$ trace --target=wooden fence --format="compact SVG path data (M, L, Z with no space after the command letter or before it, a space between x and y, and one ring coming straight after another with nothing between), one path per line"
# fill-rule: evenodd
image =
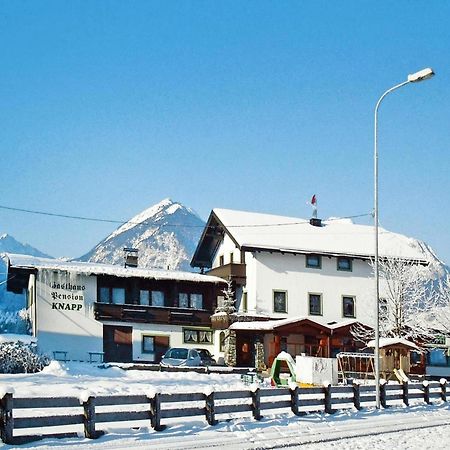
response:
M15 397L9 393L5 394L0 402L0 430L2 442L9 444L18 444L40 439L44 437L78 437L78 432L67 432L67 426L77 425L84 428L84 436L94 439L105 433L97 429L97 425L115 422L146 421L154 430L159 431L167 427L161 423L164 419L170 419L203 416L209 425L215 425L218 421L241 415L252 415L255 420L260 420L264 411L270 410L289 411L299 416L309 412L322 411L331 415L334 410L354 407L358 410L365 406L373 406L375 401L375 386L353 384L346 386L330 386L307 388L262 388L234 391L219 391L208 393L152 393L148 395L127 395L91 396L85 399L74 397L39 397L29 398ZM439 382L409 383L399 384L382 384L380 391L380 403L385 409L395 402L409 405L410 400L415 399L429 404L436 400L447 401L447 384L444 379ZM62 432L52 432L48 427L62 429ZM26 433L15 436L14 430L20 430ZM39 434L31 434L36 427Z

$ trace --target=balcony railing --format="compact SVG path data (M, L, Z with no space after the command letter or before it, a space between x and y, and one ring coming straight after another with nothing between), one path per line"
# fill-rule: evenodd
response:
M208 271L208 275L217 276L226 280L230 279L238 285L245 285L246 281L246 265L241 263L228 263L230 264L223 265L212 269Z
M202 310L187 308L165 307L146 306L127 304L109 304L96 302L94 305L94 311L95 319L101 321L113 321L130 322L147 323L170 324L192 325L205 326L211 327L211 321L210 317L213 312L206 310Z

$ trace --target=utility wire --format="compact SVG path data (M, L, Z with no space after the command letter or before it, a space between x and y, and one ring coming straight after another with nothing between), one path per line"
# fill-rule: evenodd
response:
M146 220L139 222L132 222L125 220L106 219L71 215L55 213L19 208L17 208L0 205L0 209L25 213L70 219L96 222L111 223L122 225L126 223L134 225L144 224ZM267 224L252 224L232 225L226 226L229 228L250 228L263 227L286 226L293 225L310 224L309 220L304 220L304 221ZM356 215L327 219L326 222L344 219L351 219L369 216L373 216L373 213L365 213ZM205 228L205 226L199 225L175 224L161 224L161 226L168 227L200 228ZM210 226L211 228L215 228L214 226Z

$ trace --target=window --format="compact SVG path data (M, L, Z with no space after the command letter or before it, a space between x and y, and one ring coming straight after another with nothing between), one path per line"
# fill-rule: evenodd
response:
M140 305L150 306L150 294L148 290L140 290Z
M224 264L224 257L222 254L219 258L219 266L223 266Z
M140 305L147 306L165 306L165 295L163 291L158 291L140 290Z
M164 292L160 291L151 291L152 306L164 306L165 301L164 300Z
M108 287L102 286L104 287L99 287L98 292L98 301L101 303L111 303L120 305L125 304L125 299L126 295L125 288Z
M243 292L242 297L242 311L244 312L248 312L248 301L247 292Z
M219 337L219 348L220 352L224 352L225 351L226 341L226 336L224 331L221 331Z
M206 330L190 329L184 328L183 333L184 343L201 344L213 344L213 334L212 330Z
M110 288L106 287L101 287L99 291L99 302L104 303L110 303L111 299L110 298Z
M322 315L322 295L320 294L309 294L309 314L312 315Z
M155 340L154 336L145 336L144 334L142 344L142 353L154 353L155 347L154 343L155 344L154 340Z
M125 289L123 288L112 288L112 303L117 304L124 304L125 302Z
M142 353L146 355L146 359L155 362L159 362L164 354L165 354L169 347L169 336L158 336L142 335Z
M352 271L352 259L348 257L338 257L337 260L337 270L344 271Z
M355 297L349 296L343 296L342 299L343 313L343 317L352 318L356 317L355 316Z
M179 301L178 303L180 308L186 308L203 309L203 295L194 293L189 294L185 293L179 293Z
M189 298L188 294L184 293L180 293L179 296L179 307L182 308L188 308L189 306Z
M245 264L245 252L241 250L240 255L240 262L241 264Z
M306 267L313 268L321 268L321 256L319 255L306 255Z
M273 294L273 308L274 312L282 313L286 313L287 311L287 292L285 291L274 291Z
M196 309L202 309L203 307L203 295L201 294L190 294L190 307Z

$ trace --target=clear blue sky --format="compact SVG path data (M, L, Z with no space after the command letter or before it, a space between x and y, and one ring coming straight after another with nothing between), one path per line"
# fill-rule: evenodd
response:
M1 205L75 215L126 219L168 196L196 210L205 220L214 206L303 217L311 215L306 203L314 193L318 195L320 217L353 215L373 210L373 110L378 97L388 88L404 80L409 73L431 66L437 74L432 80L405 87L386 98L380 112L380 223L386 228L427 241L444 261L450 262L449 230L450 154L450 3L446 1L222 1L0 1L0 97ZM116 226L41 217L0 210L0 230L55 256L80 256L113 230Z

